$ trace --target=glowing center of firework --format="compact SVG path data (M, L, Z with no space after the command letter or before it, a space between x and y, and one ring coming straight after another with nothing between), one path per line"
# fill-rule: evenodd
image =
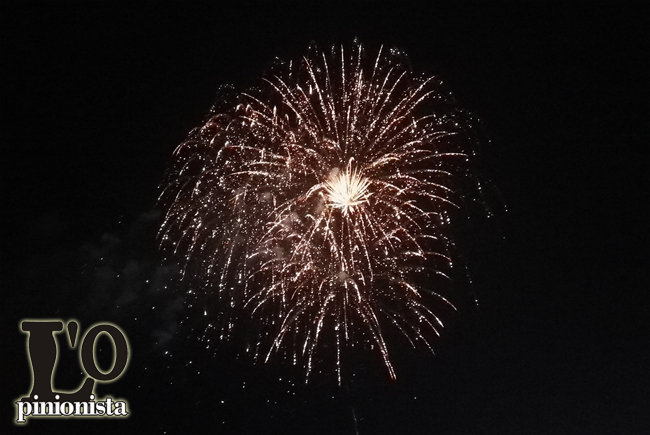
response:
M354 208L368 201L371 194L368 190L370 183L368 179L361 176L355 170L334 171L326 182L325 187L328 202L329 206L336 208L341 209L344 215L353 212Z

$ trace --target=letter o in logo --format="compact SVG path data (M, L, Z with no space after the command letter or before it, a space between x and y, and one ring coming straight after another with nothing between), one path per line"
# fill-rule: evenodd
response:
M87 374L99 381L112 381L118 378L122 373L126 367L128 359L128 347L125 336L119 329L112 325L95 325L86 334L83 341L81 351L81 359L82 365ZM111 371L105 374L100 371L95 363L94 352L94 345L98 335L103 332L107 333L111 338L114 344L115 350L115 359L113 367Z

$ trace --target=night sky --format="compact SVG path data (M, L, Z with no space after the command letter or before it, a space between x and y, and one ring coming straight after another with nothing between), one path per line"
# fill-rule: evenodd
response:
M129 8L108 3L5 1L1 7L1 160L2 374L0 382L3 433L117 433L438 434L650 434L649 239L650 9L645 2L489 3L411 7L400 1L390 8L363 1L351 6L235 6L238 2L193 3L171 7L148 1ZM252 85L275 58L296 59L314 41L323 48L355 38L374 47L384 44L405 49L415 70L437 75L453 89L459 104L480 118L490 142L483 143L483 174L489 181L494 219L476 217L465 238L466 259L480 306L460 314L438 346L437 357L398 346L394 349L398 380L393 382L374 360L360 360L356 377L340 388L332 376L321 376L305 387L300 372L279 364L254 364L226 344L214 356L177 324L187 313L173 265L161 261L154 235L161 216L155 209L158 188L173 150L205 118L220 85L231 84L242 90ZM120 325L133 345L128 373L116 383L98 387L100 394L127 399L133 416L126 420L31 420L26 427L13 427L14 399L29 393L30 373L19 321L25 318L79 319L82 330L103 319ZM60 335L56 388L76 389L81 379L75 355Z

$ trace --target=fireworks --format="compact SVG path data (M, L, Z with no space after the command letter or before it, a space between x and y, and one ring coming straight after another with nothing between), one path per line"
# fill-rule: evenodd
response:
M456 106L450 91L436 78L415 75L408 67L402 52L381 49L371 58L357 42L350 49L334 48L328 53L312 49L299 61L276 64L257 88L220 102L225 109L213 109L208 121L176 149L160 200L167 212L160 233L163 246L171 247L193 279L192 303L201 303L210 328L223 338L231 336L239 328L254 332L248 350L265 361L277 353L297 364L305 364L308 377L317 358L333 355L340 383L344 349L356 346L377 350L391 378L395 377L386 338L389 331L398 331L414 346L421 344L429 348L444 326L438 311L453 308L449 282L457 262L453 240L452 221L463 214L465 187L475 183L472 167L474 148L471 118Z

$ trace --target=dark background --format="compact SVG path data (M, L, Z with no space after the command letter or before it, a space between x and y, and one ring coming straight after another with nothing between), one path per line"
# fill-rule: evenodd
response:
M13 1L1 3L1 104L2 352L2 433L102 432L141 433L445 433L543 434L650 433L650 368L648 322L648 192L650 12L647 3L467 3L412 7L401 1L390 7L367 1L350 5L235 6L236 2L191 3L173 7L147 2L128 7L98 2L87 3ZM392 383L377 367L359 367L360 377L340 389L327 376L304 388L283 367L253 365L226 349L215 357L202 352L197 341L175 328L184 311L172 284L174 269L159 264L154 240L156 192L172 150L206 115L219 85L251 86L274 57L295 58L314 40L323 48L356 37L373 47L383 43L405 49L415 69L437 74L454 89L460 105L481 117L491 141L484 144L486 175L501 195L508 212L495 200L496 222L480 223L467 257L481 307L451 331L436 358L404 349L396 350L398 380ZM129 400L132 417L127 420L31 420L26 427L13 427L14 399L29 393L30 373L19 321L26 318L78 318L85 330L94 321L113 320L125 330L134 348L126 377L100 391ZM75 359L60 340L61 361L54 385L75 389L80 379Z

